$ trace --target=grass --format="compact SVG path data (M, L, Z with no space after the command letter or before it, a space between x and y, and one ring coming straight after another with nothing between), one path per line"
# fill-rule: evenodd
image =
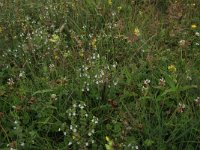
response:
M200 2L196 0L157 0L153 1L149 0L112 0L86 0L82 1L72 0L51 0L45 1L31 0L0 1L0 50L1 54L0 61L0 149L4 150L9 149L28 149L32 150L49 149L104 149L108 150L123 149L127 150L134 149L156 149L163 150L168 149L177 150L175 149L195 150L200 148L200 120L199 116L200 110L200 93L199 89L200 81L200 53L199 49L200 31Z

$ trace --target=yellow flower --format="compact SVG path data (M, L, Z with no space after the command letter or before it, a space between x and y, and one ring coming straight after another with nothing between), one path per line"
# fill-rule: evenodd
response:
M192 29L196 29L197 27L197 25L196 24L192 24L191 27Z
M54 43L58 41L60 39L58 35L54 34L53 34L51 39L49 40Z
M3 31L2 27L0 25L0 33L4 32Z
M134 34L137 36L140 36L140 31L137 26L134 30Z
M112 0L108 0L108 4L111 5L112 5Z
M169 71L172 72L176 72L176 67L173 65L169 65L168 68Z
M118 11L122 10L122 6L118 6L120 7L117 7Z
M96 45L97 39L95 38L93 39L91 44L94 49L96 49Z
M82 58L84 55L84 50L80 50L79 54Z

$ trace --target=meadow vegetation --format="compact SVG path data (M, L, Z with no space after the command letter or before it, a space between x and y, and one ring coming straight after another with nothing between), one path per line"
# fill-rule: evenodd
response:
M57 150L76 149L85 150L89 149L99 150L103 149L110 150L156 150L195 150L200 149L200 45L200 0L194 0L60 0L0 0L0 132L0 150L7 150Z

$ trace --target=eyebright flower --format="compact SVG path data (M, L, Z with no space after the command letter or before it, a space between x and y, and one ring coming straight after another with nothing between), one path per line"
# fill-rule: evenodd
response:
M179 43L180 46L185 46L186 45L186 41L184 40L180 40Z
M9 78L7 84L11 86L14 85L14 80L11 78Z
M159 85L161 86L165 86L165 82L164 78L160 78L162 79L159 79Z
M144 80L144 86L147 87L148 87L151 81L149 79L145 79L147 80Z
M55 94L51 94L51 99L53 100L57 100L57 95Z
M186 104L179 103L178 106L178 111L179 113L183 113L186 106L184 105Z
M200 97L198 97L194 100L197 106L200 106Z

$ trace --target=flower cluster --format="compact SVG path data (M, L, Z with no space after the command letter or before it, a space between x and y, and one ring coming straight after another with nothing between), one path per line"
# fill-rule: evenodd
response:
M87 105L83 102L81 101L77 103L78 102L73 101L72 105L73 106L66 111L66 112L68 115L69 121L71 122L69 126L69 128L66 128L64 134L68 139L68 146L74 145L72 144L78 145L81 147L87 147L90 145L95 143L95 141L93 138L93 137L95 133L95 129L98 124L98 118L94 116L87 112ZM69 135L66 134L69 133Z

